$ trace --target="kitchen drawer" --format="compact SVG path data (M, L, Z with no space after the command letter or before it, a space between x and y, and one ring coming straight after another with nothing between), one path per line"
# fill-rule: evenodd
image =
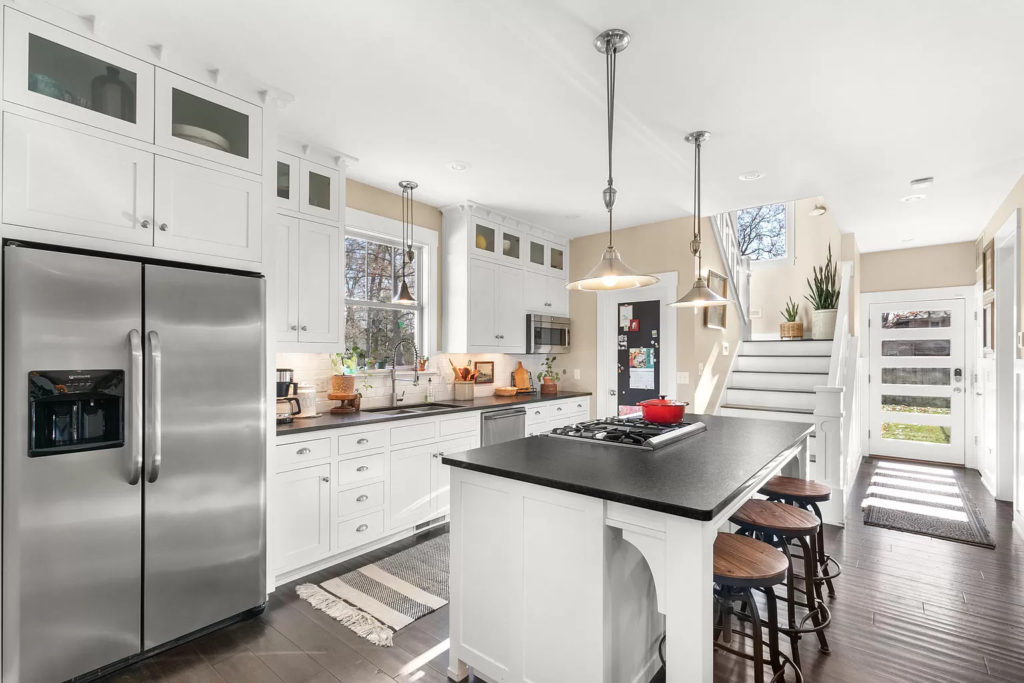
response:
M357 457L364 452L384 449L386 440L385 430L383 428L373 430L345 433L338 437L339 455L343 458Z
M472 432L478 432L480 429L480 414L476 412L469 414L456 415L449 417L442 417L439 422L439 436L444 437Z
M384 453L338 461L338 474L336 483L339 487L370 480L384 478Z
M434 440L437 436L437 422L431 419L430 421L401 424L390 428L390 446L393 447L411 443Z
M553 421L535 420L526 424L526 436L531 436L548 433L558 425Z
M331 438L321 438L319 439L283 444L275 446L274 461L274 471L279 472L303 466L307 463L329 458L331 454Z
M578 399L573 399L566 402L569 412L575 413L580 412L589 415L590 404L589 397L582 397Z
M384 498L384 482L379 482L345 490L337 493L337 512L340 519L369 511L383 506Z
M384 530L384 512L382 510L348 520L336 523L335 551L340 552L366 544L380 537Z

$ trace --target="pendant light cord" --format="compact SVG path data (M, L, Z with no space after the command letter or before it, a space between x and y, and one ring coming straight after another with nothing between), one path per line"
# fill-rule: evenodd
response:
M701 151L701 142L699 138L694 142L695 155L694 209L693 240L691 243L691 249L697 260L696 269L697 279L700 279L702 270L701 237L702 236L700 223L701 215L701 196L700 192L701 184L701 163L700 159Z
M402 191L402 279L404 283L407 268L406 255L407 233L409 218L409 207L410 189L403 186Z
M612 237L613 225L612 214L616 191L613 186L613 143L614 107L616 56L617 48L613 46L611 37L606 41L606 79L607 101L608 149L608 172L607 187L604 192L604 200L609 216L609 241L608 248L612 249L613 243Z

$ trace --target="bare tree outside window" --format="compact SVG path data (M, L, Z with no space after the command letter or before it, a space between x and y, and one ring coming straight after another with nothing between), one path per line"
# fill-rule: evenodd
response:
M741 255L746 256L753 260L768 260L784 258L787 254L787 242L786 204L778 203L743 209L736 212L736 220L737 240Z

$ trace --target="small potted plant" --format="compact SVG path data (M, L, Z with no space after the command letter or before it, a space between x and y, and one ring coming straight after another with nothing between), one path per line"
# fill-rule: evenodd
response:
M798 321L799 311L799 304L794 302L790 296L788 302L785 308L781 313L786 322L780 323L780 338L784 340L798 340L803 338L803 323Z
M355 387L355 375L359 366L359 360L363 352L356 344L342 353L336 353L331 355L332 368L334 373L332 377L332 393L339 394L353 394Z
M819 340L833 339L837 315L837 307L840 293L837 282L837 264L833 262L830 244L826 262L822 268L815 266L812 272L813 278L807 280L810 293L804 297L812 304L811 335L812 339Z
M540 392L543 394L556 394L558 390L558 382L562 375L566 373L566 370L558 371L554 369L555 356L546 357L542 365L542 369L537 376L541 381Z

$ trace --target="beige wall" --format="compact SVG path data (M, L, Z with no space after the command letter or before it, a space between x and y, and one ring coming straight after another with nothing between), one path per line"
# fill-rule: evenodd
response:
M816 197L795 201L794 219L795 263L787 261L776 264L753 264L750 288L750 307L752 311L761 310L761 317L751 319L751 330L754 335L778 335L779 323L783 321L781 313L790 297L800 305L800 320L805 324L805 335L810 336L811 307L804 297L808 292L807 281L812 275L812 267L824 265L828 248L831 243L834 262L844 260L841 235L831 213L813 217L809 213L818 201Z
M726 330L709 329L703 326L703 311L699 309L668 309L665 313L677 315L677 371L690 373L690 384L677 386L677 398L691 402L691 411L703 412L714 407L722 390L739 337L739 326L731 305L727 314ZM694 262L688 246L692 233L692 219L679 218L615 231L615 244L625 262L635 269L645 273L678 272L679 296L689 290L695 277ZM581 379L564 381L566 389L597 391L597 296L594 292L570 292L570 314L572 321L572 352L562 357L560 363L570 370L580 368ZM607 233L602 233L571 240L570 281L580 278L596 264L607 244ZM703 229L704 247L704 267L724 272L709 222L705 220ZM729 343L729 356L722 356L722 342ZM704 363L704 373L697 372L699 363ZM638 297L643 297L643 290L637 290Z
M873 292L958 286L969 286L975 284L975 249L973 241L924 247L866 253L861 256L861 292Z

